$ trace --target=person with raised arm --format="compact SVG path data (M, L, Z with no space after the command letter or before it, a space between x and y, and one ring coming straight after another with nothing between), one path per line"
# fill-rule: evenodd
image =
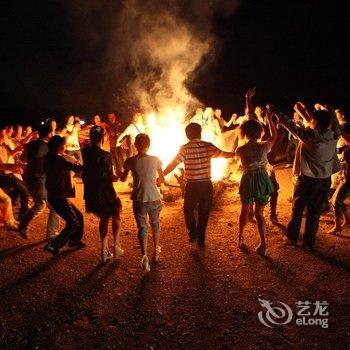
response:
M319 219L322 212L322 204L327 201L328 194L331 184L331 175L340 170L340 164L336 152L336 145L341 134L341 130L338 122L332 112L325 110L317 110L310 114L305 107L300 104L295 106L308 123L308 129L300 128L296 126L293 120L290 120L277 110L274 112L278 118L278 122L299 140L298 152L299 156L295 157L293 170L298 179L294 189L292 215L287 227L287 244L295 246L297 243L304 211L307 209L306 214L305 230L303 238L303 246L310 249L314 247L319 224Z
M262 141L265 141L271 138L270 125L268 121L264 115L264 108L260 106L254 107L252 99L256 91L255 87L248 90L246 94L246 112L248 116L249 120L255 119L261 124L263 128ZM267 157L269 162L266 168L272 182L274 190L270 195L270 220L274 225L279 223L277 212L277 207L279 192L279 188L280 188L272 162L270 155L268 153ZM252 220L253 217L253 212L249 215ZM254 222L254 220L250 221Z
M184 214L189 236L190 243L197 243L201 249L205 249L206 229L210 211L212 206L213 190L211 179L211 158L234 158L234 152L224 152L211 143L207 142L201 140L201 126L196 123L190 123L185 127L185 132L189 142L181 147L177 155L171 163L165 168L164 173L165 176L172 172L180 163L184 162L186 184L184 198ZM196 218L195 212L198 211L198 221Z
M260 244L255 250L264 257L267 253L266 244L266 225L264 217L264 209L269 200L270 195L275 191L273 184L267 170L268 162L267 155L276 141L277 137L277 131L272 119L272 114L268 112L268 121L270 136L266 141L261 141L264 130L262 124L255 119L251 119L243 123L241 127L241 137L247 140L247 143L243 145L236 150L236 157L241 161L243 172L239 188L242 206L239 221L239 229L238 246L243 247L243 235L245 227L249 220L249 216L253 209L253 204L255 203L254 213L257 223L260 236Z

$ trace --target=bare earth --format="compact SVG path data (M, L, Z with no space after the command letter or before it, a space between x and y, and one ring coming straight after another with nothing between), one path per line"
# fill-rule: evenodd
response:
M345 230L342 236L328 235L325 231L330 228L330 215L322 217L316 249L314 253L284 246L281 229L268 223L268 258L259 257L254 250L258 243L257 227L250 223L246 235L247 251L241 251L236 247L237 225L240 205L236 188L228 188L217 202L211 216L207 233L207 251L203 253L189 247L182 211L182 198L173 203L165 203L162 214L161 260L148 276L144 276L140 267L140 256L129 194L120 193L124 207L123 213L122 244L126 252L120 261L99 265L98 219L86 214L85 241L89 247L82 251L64 250L60 258L53 257L42 251L47 215L42 215L30 226L30 240L24 241L16 232L0 230L0 349L299 349L349 349L350 330L349 271L350 229ZM324 329L319 326L297 326L294 319L290 323L269 328L259 322L258 312L263 310L257 298L268 300L277 306L278 300L287 304L295 311L296 301L328 301L329 327ZM288 200L291 193L290 170L279 170L277 174L280 182L279 219L285 225L288 221L292 205ZM83 210L82 185L79 185L76 203Z

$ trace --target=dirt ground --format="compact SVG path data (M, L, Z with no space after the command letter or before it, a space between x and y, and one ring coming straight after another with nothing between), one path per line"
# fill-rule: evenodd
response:
M336 236L325 233L331 224L329 214L322 217L315 253L284 246L281 228L268 224L268 258L259 257L254 250L258 243L257 227L250 223L246 235L247 250L241 251L236 247L238 218L240 205L236 188L229 188L218 198L210 219L207 234L207 250L203 253L189 246L182 211L182 199L164 204L161 222L161 262L146 276L141 272L140 256L129 196L125 188L119 189L124 207L122 218L122 244L126 254L119 260L102 265L98 262L100 248L96 218L86 214L85 250L64 250L58 259L43 251L47 214L41 216L30 227L30 240L24 240L14 231L0 230L0 349L343 349L350 348L349 256L350 230ZM294 318L289 324L266 326L258 320L258 313L262 310L258 298L271 301L275 307L279 301L289 305L295 313L297 301L328 301L329 327L297 325ZM276 172L281 186L278 212L281 223L287 224L292 205L288 200L292 191L289 168ZM83 210L82 185L78 185L78 199L74 202Z

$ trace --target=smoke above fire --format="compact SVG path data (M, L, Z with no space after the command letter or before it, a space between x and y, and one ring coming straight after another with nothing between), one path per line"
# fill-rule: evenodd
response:
M212 32L212 25L213 15L218 12L230 15L237 9L238 1L170 0L159 1L155 0L128 0L123 2L120 15L118 30L117 64L118 72L127 71L128 79L122 89L125 98L136 107L146 112L154 111L160 114L169 112L169 108L181 109L184 113L201 104L190 92L188 87L194 80L196 71L203 68L211 60L216 44L216 39Z

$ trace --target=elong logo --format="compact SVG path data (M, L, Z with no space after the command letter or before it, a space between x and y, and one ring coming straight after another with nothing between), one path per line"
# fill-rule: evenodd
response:
M294 314L296 315L295 324L299 326L320 326L323 328L328 328L328 318L329 314L328 309L329 303L325 301L317 301L313 303L309 301L299 301L295 303L296 307L298 310L294 313L291 307L285 303L278 301L278 306L273 306L270 301L258 298L259 302L263 309L263 310L258 313L258 317L260 322L267 327L272 328L276 326L286 325L292 321Z
M265 310L258 313L258 317L261 323L270 328L273 328L274 325L283 325L287 324L292 321L293 316L293 312L291 308L286 304L282 302L277 302L283 307L277 306L273 307L269 301L259 298L259 303Z

